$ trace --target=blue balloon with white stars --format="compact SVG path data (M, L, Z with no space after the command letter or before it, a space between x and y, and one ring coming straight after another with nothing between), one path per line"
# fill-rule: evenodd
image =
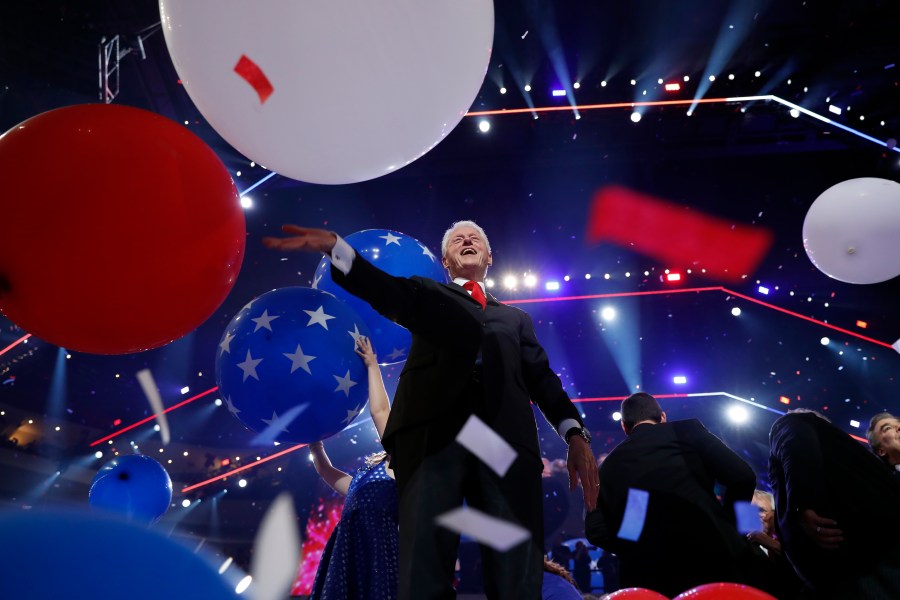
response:
M344 429L362 410L368 399L367 372L363 361L355 352L356 339L361 335L368 336L368 329L362 319L344 301L325 291L300 287L288 287L270 291L256 298L239 311L226 328L217 349L216 376L222 398L231 413L250 429L260 434L253 440L256 445L270 445L274 442L307 443L322 440Z
M405 277L416 275L446 283L446 274L440 259L428 247L412 237L395 231L380 229L371 229L357 232L346 236L345 241L370 262L382 270L394 276ZM322 258L315 272L313 287L331 292L348 303L363 319L372 333L371 339L380 364L395 364L406 360L411 344L411 335L408 330L381 315L366 302L354 296L335 283L331 276L331 261L327 258Z

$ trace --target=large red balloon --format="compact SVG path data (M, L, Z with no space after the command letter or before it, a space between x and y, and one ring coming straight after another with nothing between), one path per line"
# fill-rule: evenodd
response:
M710 583L693 588L677 596L674 600L778 600L773 596L754 587L741 584L733 583Z
M669 600L666 596L654 591L642 588L626 588L614 592L605 597L609 600Z
M43 113L16 125L0 137L0 182L0 311L19 326L46 341L75 350L103 354L129 353L162 346L195 329L215 311L233 286L244 255L245 223L237 189L223 164L205 143L179 124L150 112L121 105L76 105Z

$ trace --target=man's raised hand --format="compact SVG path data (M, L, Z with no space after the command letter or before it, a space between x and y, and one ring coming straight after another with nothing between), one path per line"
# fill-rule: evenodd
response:
M333 232L322 229L300 227L295 225L282 225L282 231L291 236L282 238L270 237L263 237L262 242L266 248L288 251L306 251L326 253L330 253L336 243L337 237Z

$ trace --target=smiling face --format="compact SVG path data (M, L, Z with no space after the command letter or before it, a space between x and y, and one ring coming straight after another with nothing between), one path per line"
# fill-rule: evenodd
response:
M442 259L443 266L448 269L451 278L463 277L470 280L483 281L488 268L492 263L492 256L482 235L474 228L468 225L462 225L452 230L449 236L446 250Z

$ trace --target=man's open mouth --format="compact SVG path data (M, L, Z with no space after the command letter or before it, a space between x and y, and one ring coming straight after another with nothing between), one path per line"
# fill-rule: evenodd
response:
M471 248L466 248L460 253L462 256L469 255L477 255L477 251L475 249Z

